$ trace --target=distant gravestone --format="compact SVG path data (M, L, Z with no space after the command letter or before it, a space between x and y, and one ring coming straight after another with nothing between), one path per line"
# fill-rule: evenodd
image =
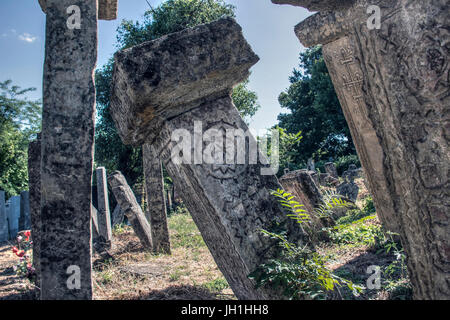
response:
M310 171L315 171L315 163L313 159L311 158L309 158L307 162L307 170Z
M145 186L147 197L147 205L148 219L150 223L152 234L153 251L156 253L163 253L170 254L171 251L170 246L169 232L167 222L167 212L164 194L164 187L162 166L160 158L155 154L152 151L148 145L144 145L142 149L143 157L143 164L145 180Z
M326 162L324 166L327 173L332 177L336 179L338 178L338 174L337 171L335 164L332 162Z
M8 213L9 235L10 239L15 239L19 230L20 207L20 196L14 196L9 199Z
M106 174L106 170L103 166L96 169L97 187L97 213L98 229L99 235L103 240L103 244L106 249L111 248L112 242L112 235L111 218L109 206L108 191L107 179Z
M8 224L6 213L5 193L4 191L0 191L0 243L3 242L7 241L9 237L8 230Z
M133 192L129 186L124 176L118 171L116 171L109 176L108 179L109 184L116 199L132 227L136 235L145 249L152 250L152 238L150 225L145 216Z
M30 206L29 191L22 191L20 195L20 210L19 227L19 231L28 230L31 228L30 211Z

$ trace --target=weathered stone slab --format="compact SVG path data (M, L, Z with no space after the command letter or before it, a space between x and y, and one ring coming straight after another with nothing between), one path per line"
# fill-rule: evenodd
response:
M98 19L101 20L113 20L117 19L118 4L118 0L98 0ZM50 0L38 0L42 10L45 14L47 11L47 1L52 1Z
M267 160L257 149L251 150L257 144L255 139L250 133L244 149L246 155L254 151L260 163L250 162L247 156L243 163L236 163L236 159L230 164L217 163L209 164L200 159L180 164L172 154L177 154L178 141L172 141L172 133L183 131L189 145L182 154L199 156L198 147L205 148L212 143L201 139L204 133L194 129L196 123L201 123L203 128L214 131L217 139L222 138L229 132L247 132L248 128L233 104L230 96L233 86L246 78L249 73L248 69L259 60L244 38L240 26L232 19L228 18L187 30L117 53L116 58L111 110L122 139L125 143L149 143L151 152L159 157L173 180L175 187L189 210L218 266L239 299L278 299L282 297L276 289L268 288L255 289L255 283L247 277L262 264L277 256L279 252L273 240L261 234L261 228L270 229L276 226L285 229L292 242L305 243L306 235L293 220L289 219L275 197L271 196L271 191L282 187L275 176L261 174L267 170ZM222 149L216 156L230 156ZM159 117L161 121L154 121L154 114Z
M111 217L109 208L108 189L106 174L106 170L103 166L96 169L97 187L97 212L98 228L99 236L103 239L104 247L107 248L111 248L112 242L112 238Z
M450 14L446 0L423 1L364 1L360 0L348 12L350 27L343 37L337 39L311 34L315 42L307 41L303 45L326 44L323 48L324 57L347 120L363 167L365 171L378 213L384 225L389 229L399 233L408 258L408 268L414 288L414 297L420 299L450 299L450 234L448 224L450 217L449 140L448 125L450 118L449 52L444 44L450 41L449 26ZM379 5L382 13L380 29L369 30L367 26L368 15L365 10L372 4ZM305 23L305 34L316 29L319 34L322 26ZM316 21L329 21L327 28L334 29L333 15Z
M18 233L19 229L20 207L20 196L12 196L8 201L9 205L8 206L7 216L9 228L9 238L11 239L15 239Z
M46 34L46 53L44 69L42 127L41 216L42 221L41 254L41 299L92 299L91 266L91 189L94 143L95 99L95 89L93 77L97 56L97 0L63 0L53 1L47 0ZM67 22L68 17L67 10L72 5L79 6L82 17L80 29L69 29Z
M41 190L40 186L41 180L41 142L40 133L39 133L36 140L30 142L28 149L28 177L29 193L30 209L31 229L31 233L33 244L33 263L36 273L37 286L40 287L40 274L41 270L40 263L41 230Z
M9 237L8 228L8 223L6 213L5 193L4 191L0 191L0 243L3 242L7 241Z
M98 19L101 20L113 20L117 19L118 9L118 0L98 0Z
M349 8L356 0L272 0L272 3L277 4L287 4L295 6L300 6L306 8L311 11L330 11L341 10Z
M336 167L334 163L332 162L327 162L329 163L325 163L324 167L327 174L336 179L338 178L338 175Z
M29 191L22 191L20 194L20 210L19 227L19 231L28 230L29 230L31 226L30 215L30 208Z
M320 191L314 181L310 175L307 170L296 170L288 173L280 178L280 182L285 190L293 194L299 202L303 204L305 208L309 213L313 212L315 208L322 204L322 195Z
M145 249L152 250L152 241L150 224L148 222L133 192L129 186L124 176L117 170L108 177L108 181L112 189L112 191L117 201L135 232L141 243Z
M229 88L241 79L247 78L249 74L249 68L259 60L241 35L241 28L230 18L220 20L176 33L115 53L115 66L111 99L111 112L120 136L125 144L140 145L152 141L158 134L164 120L178 116L203 103L228 94Z
M112 226L114 226L123 222L124 218L124 214L119 205L116 205L116 206L112 214Z
M147 196L147 208L151 229L152 235L153 251L156 253L162 253L171 254L170 245L169 232L167 222L166 203L164 195L164 187L162 165L160 160L156 155L152 153L150 148L147 144L142 147L143 157L143 164L145 181L145 185Z

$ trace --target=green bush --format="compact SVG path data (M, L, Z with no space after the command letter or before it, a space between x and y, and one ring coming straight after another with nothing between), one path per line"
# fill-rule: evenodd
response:
M348 155L338 158L335 162L336 168L339 176L341 176L348 168L351 164L355 164L358 168L362 166L361 165L359 159L357 155Z

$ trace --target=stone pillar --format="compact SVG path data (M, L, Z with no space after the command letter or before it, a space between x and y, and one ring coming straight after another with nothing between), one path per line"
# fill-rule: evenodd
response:
M160 157L178 192L189 210L218 266L239 299L281 299L280 293L272 288L255 289L255 283L247 277L262 264L277 256L279 251L273 240L261 234L261 227L269 230L276 225L286 230L291 241L304 243L306 236L293 220L288 218L271 191L281 187L275 175L267 174L267 159L258 151L256 142L233 104L230 96L233 86L248 77L250 67L259 60L243 37L241 27L232 19L226 18L163 37L117 53L115 57L115 69L113 79L111 111L123 143L137 145L149 144L152 153ZM239 138L238 149L237 156L234 150L236 134ZM220 149L224 141L230 142L229 150ZM220 158L227 159L227 163L221 162ZM247 159L238 159L242 154ZM214 145L213 160L211 149Z
M152 244L151 230L150 225L145 216L133 192L129 186L124 176L118 171L116 171L108 177L108 180L114 195L117 201L135 232L141 243L145 249L152 250L153 245Z
M97 187L97 205L98 209L97 211L98 215L97 217L98 225L98 229L99 235L103 240L105 248L111 248L112 240L111 218L109 206L108 191L107 181L106 174L106 170L103 166L96 169Z
M151 152L149 145L145 144L142 149L143 155L143 164L145 180L145 185L147 196L147 208L151 228L152 236L153 249L155 253L163 253L170 254L170 245L169 232L167 222L166 206L164 194L164 187L162 165L160 160L156 155Z
M41 7L46 14L46 44L43 91L41 182L41 217L42 221L41 248L41 299L92 299L91 266L91 187L94 145L95 89L93 76L97 58L97 24L98 0L40 0ZM118 0L108 0L100 3L116 2Z
M40 256L41 234L41 220L40 216L41 212L40 208L41 192L40 184L41 180L40 169L41 171L41 146L40 133L39 133L36 140L30 142L28 150L28 177L30 209L31 227L31 233L33 244L33 264L36 271L37 279L37 286L40 287Z
M0 191L0 243L3 242L7 241L9 237L8 230L7 218L6 214L5 193L4 191Z
M31 226L30 217L30 210L29 195L29 191L22 191L20 194L20 210L19 227L19 231L28 230L29 230Z
M297 36L305 46L323 44L324 57L352 134L380 219L387 228L399 233L408 258L407 262L415 299L450 299L450 232L448 223L450 216L450 170L449 133L450 113L449 52L445 44L450 41L449 27L450 15L447 0L422 1L418 0L374 1L358 1L345 11L323 12L310 17L296 27ZM368 6L377 4L381 10L381 28L368 28ZM308 1L298 1L302 6Z

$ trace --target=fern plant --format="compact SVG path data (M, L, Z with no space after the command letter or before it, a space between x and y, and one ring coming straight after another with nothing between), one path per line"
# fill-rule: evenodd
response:
M272 259L257 268L249 277L256 281L257 287L270 286L280 289L283 295L290 299L326 299L329 293L336 291L339 292L339 288L346 285L357 296L364 288L360 286L356 286L350 281L335 275L325 266L326 261L316 252L311 247L309 243L300 247L288 241L285 234L279 234L265 230L261 230L262 233L276 241L282 250L280 257L276 259ZM289 212L287 216L294 220L301 225L311 223L311 218L310 214L305 210L303 205L298 202L292 194L280 189L272 192L282 206L287 208ZM332 201L325 204L320 213L324 214L335 205L344 205L339 201Z

